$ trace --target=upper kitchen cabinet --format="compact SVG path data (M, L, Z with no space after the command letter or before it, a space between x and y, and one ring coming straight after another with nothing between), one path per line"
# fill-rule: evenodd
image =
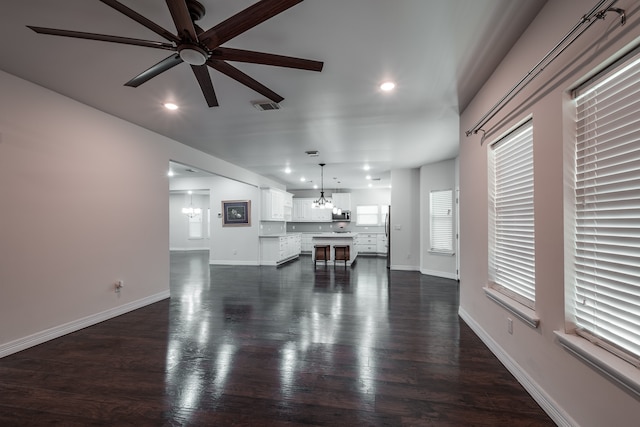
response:
M291 219L293 206L293 195L282 190L269 188L261 190L261 220L266 221L286 221Z
M310 198L295 198L293 201L293 209L292 222L332 222L332 209L327 209L313 208L312 205L314 199Z
M332 193L331 197L334 207L335 207L344 211L351 211L351 193Z

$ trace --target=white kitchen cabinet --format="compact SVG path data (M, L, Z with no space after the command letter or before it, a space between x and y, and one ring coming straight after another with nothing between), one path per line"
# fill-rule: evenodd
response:
M341 209L343 211L351 211L351 193L332 193L331 197L334 207Z
M260 265L278 265L296 258L300 255L301 245L301 238L300 234L292 234L284 236L260 236Z
M284 220L287 221L292 221L293 213L293 194L289 193L285 193L284 196Z
M311 221L311 207L312 199L299 198L295 198L293 201L293 209L292 222L307 222Z
M364 254L378 254L378 233L358 233L356 239L356 245L358 252Z
M266 221L286 221L285 215L286 207L290 198L292 201L292 195L281 190L277 189L262 189L261 194L261 220ZM288 208L292 208L290 204Z
M312 205L314 198L293 198L293 207L292 222L332 222L332 209L327 209L313 208Z
M311 207L311 221L314 222L332 222L332 209L316 208Z

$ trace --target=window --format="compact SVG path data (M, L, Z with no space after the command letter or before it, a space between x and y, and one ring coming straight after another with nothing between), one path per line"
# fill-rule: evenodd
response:
M575 90L576 134L573 169L573 203L568 226L573 232L573 238L567 241L567 254L573 265L567 275L568 299L567 304L569 320L581 336L638 366L640 362L640 120L640 58L618 65Z
M453 207L453 194L452 190L444 190L440 191L431 191L430 196L430 250L434 252L449 253L453 253L453 217L452 213Z
M535 296L534 212L533 197L533 130L532 121L528 121L492 145L489 151L489 271L490 287L504 294L529 308L534 310Z
M375 226L379 225L379 209L377 205L363 205L361 206L357 206L356 211L356 225L361 226Z
M193 214L188 217L188 239L203 239L203 230L202 211Z

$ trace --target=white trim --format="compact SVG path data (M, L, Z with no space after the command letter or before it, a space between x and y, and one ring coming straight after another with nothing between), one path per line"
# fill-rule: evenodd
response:
M586 339L573 334L568 334L561 331L553 331L562 346L562 347L612 381L636 398L640 398L640 370L633 365L614 355L608 351L590 342Z
M209 262L210 265L222 265L245 266L259 266L260 264L258 261L254 260L240 261L242 260L216 260L210 259Z
M418 266L400 265L391 265L390 268L391 270L406 271L420 271L420 269Z
M456 252L452 251L442 251L431 249L430 250L429 248L428 253L432 255L449 256L454 256Z
M535 311L513 299L490 287L483 287L486 296L522 320L533 328L538 328L540 320Z
M456 273L439 271L433 270L424 269L420 269L420 273L424 275L434 276L444 278L450 279L457 280L457 277Z
M463 308L459 308L458 314L462 319L474 332L507 369L517 380L557 425L561 427L575 427L580 425L572 419L561 406L550 397L540 385L532 379L524 369L493 339Z
M283 264L287 263L293 260L295 260L299 258L299 257L298 253L297 255L293 255L287 258L277 261L260 261L260 265L265 266L279 266Z
M168 290L134 301L82 318L38 332L34 334L0 345L0 358L7 356L54 339L113 318L129 312L163 300L170 297L170 291Z
M194 248L189 247L187 248L181 248L173 247L168 250L173 251L209 251L210 249L210 247Z

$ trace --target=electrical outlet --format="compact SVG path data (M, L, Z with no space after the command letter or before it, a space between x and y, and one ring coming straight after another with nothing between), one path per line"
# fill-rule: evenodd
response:
M114 283L115 292L119 294L124 285L122 280L120 280Z
M512 335L513 333L513 320L511 318L507 318L507 325L508 333Z

